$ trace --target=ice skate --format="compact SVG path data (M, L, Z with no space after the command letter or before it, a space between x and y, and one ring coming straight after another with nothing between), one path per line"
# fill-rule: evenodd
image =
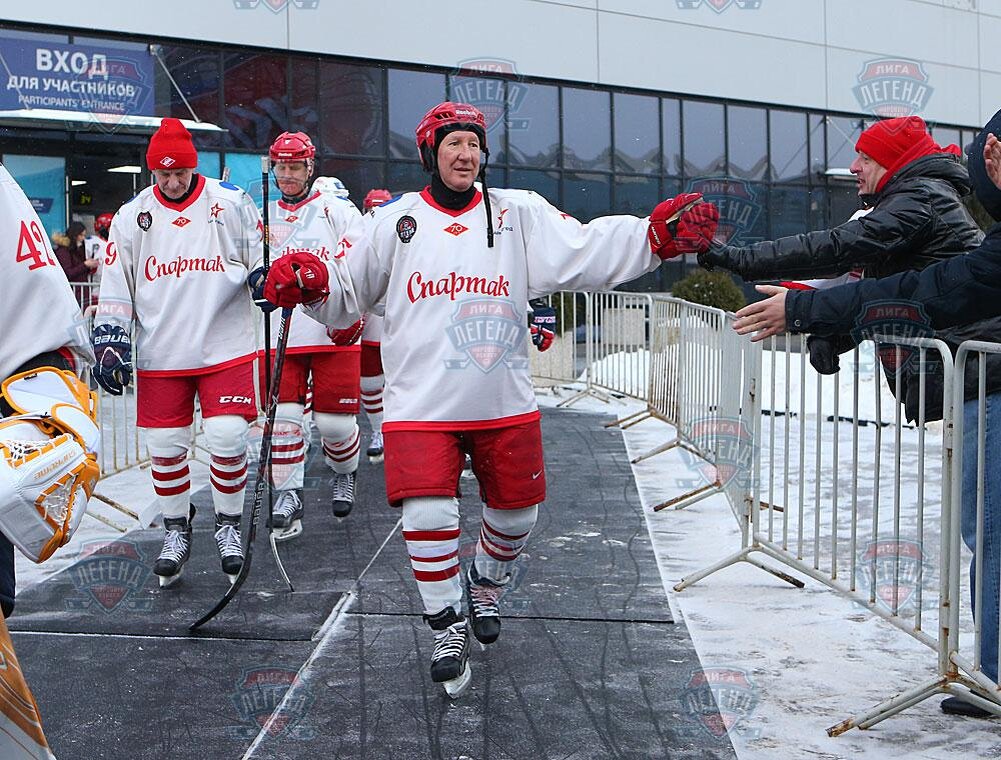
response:
M183 567L190 555L191 540L192 534L191 521L195 512L194 507L190 506L189 518L167 518L163 519L164 529L164 542L160 553L154 565L153 571L158 577L160 588L167 588L174 584L182 575Z
M502 583L479 576L474 560L469 566L466 577L469 616L474 636L481 645L493 644L499 636L501 627L501 620L499 612L499 602L505 591L510 575Z
M381 432L373 432L370 443L366 451L366 455L371 463L378 463L383 461L384 456L383 437Z
M243 563L244 555L241 538L240 523L241 518L238 514L232 516L220 514L216 514L215 535L223 572L228 576L231 583L235 582Z
M463 694L471 682L471 668L468 662L469 652L469 630L467 621L451 607L447 607L433 616L424 615L424 619L434 631L435 640L430 669L432 682L441 683L450 698L455 699Z
M338 518L344 518L348 516L352 510L354 503L354 489L356 473L353 472L344 474L335 473L333 482L332 507L334 516Z
M285 541L296 537L302 533L301 519L304 511L302 503L301 493L298 489L280 491L272 512L271 530L276 541Z

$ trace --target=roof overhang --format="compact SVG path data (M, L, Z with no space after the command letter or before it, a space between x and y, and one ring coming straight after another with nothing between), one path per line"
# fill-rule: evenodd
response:
M83 111L71 111L52 109L33 109L0 110L0 126L90 131L120 132L142 134L150 134L158 129L163 117L94 113ZM190 131L207 133L228 131L212 123L181 119L181 123Z

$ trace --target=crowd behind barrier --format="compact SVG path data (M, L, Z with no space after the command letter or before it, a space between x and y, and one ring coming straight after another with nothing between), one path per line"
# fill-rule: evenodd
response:
M677 592L736 562L748 562L799 588L804 575L849 598L927 646L934 677L916 684L900 684L901 693L828 729L833 737L853 727L867 728L936 694L953 694L1001 716L1001 687L984 674L979 654L983 631L999 629L973 620L966 571L970 558L961 537L963 377L969 354L1001 353L1001 344L964 343L955 359L945 342L928 338L880 336L861 342L839 374L824 377L809 369L805 336L781 335L756 344L732 330L733 314L660 295L609 292L556 294L554 304L574 303L572 312L563 308L561 334L553 348L562 359L532 358L537 386L568 386L576 392L559 403L565 407L584 397L630 396L646 403L644 410L609 424L625 428L652 417L672 425L674 435L633 462L679 448L690 465L676 484L681 493L653 510L681 509L716 493L724 494L740 529L741 541L732 554L686 577L675 586ZM917 420L907 421L888 387L910 363L919 370L920 409ZM985 529L983 487L991 458L983 435L979 435L978 561L982 560ZM940 421L927 419L932 373L940 376L946 399ZM983 573L979 573L973 594L983 594ZM976 423L984 427L983 402Z

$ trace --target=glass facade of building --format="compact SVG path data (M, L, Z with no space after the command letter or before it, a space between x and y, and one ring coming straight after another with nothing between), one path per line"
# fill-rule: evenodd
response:
M721 205L721 229L735 241L751 242L841 223L857 206L854 183L836 175L854 159L854 145L865 117L594 86L435 68L358 61L292 53L119 38L101 44L141 47L153 41L174 82L158 64L153 82L155 115L191 118L189 107L201 119L224 127L227 132L196 135L204 172L227 173L230 181L260 191L259 157L282 130L306 130L318 146L318 173L340 177L357 203L372 187L386 187L395 193L422 188L427 179L417 160L413 129L427 108L445 98L475 103L488 116L489 184L535 190L581 221L609 213L647 214L660 199L694 188ZM128 148L141 163L145 136L4 127L0 129L0 151L5 155L51 155L100 154ZM634 287L663 290L692 262L670 262ZM953 125L933 125L933 136L942 144L969 144L976 132ZM0 29L0 37L27 34L62 43L89 44L94 38Z

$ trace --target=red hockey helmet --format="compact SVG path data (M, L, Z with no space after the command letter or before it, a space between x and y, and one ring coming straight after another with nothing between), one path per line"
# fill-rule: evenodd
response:
M366 195L363 202L363 207L364 211L368 211L376 207L383 205L392 199L391 193L385 189L372 189Z
M103 239L107 240L109 235L111 224L113 220L113 214L106 212L96 216L94 223L94 230L97 235Z
M426 113L416 129L416 140L422 165L425 171L432 172L436 167L435 153L440 141L447 132L462 130L473 131L479 137L483 153L487 155L486 130L485 117L479 109L469 104L446 101L435 106Z
M314 158L316 154L316 149L308 135L303 132L284 132L274 141L269 150L269 156L272 163L296 161L306 161Z

